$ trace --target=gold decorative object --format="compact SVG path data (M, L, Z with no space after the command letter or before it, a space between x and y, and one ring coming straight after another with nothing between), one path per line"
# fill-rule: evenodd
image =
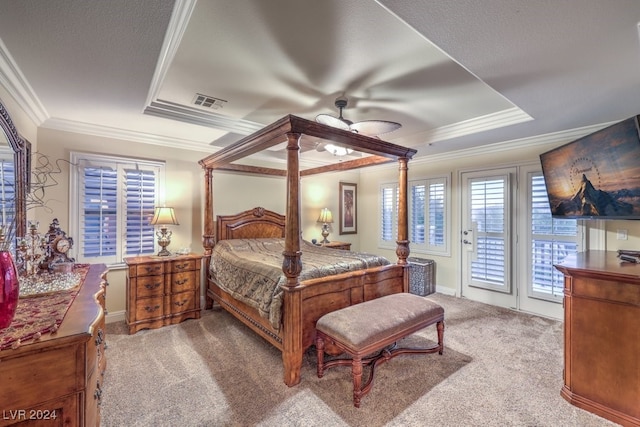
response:
M167 225L179 225L175 215L174 209L171 207L156 207L155 209L154 216L150 223L152 225L161 225L160 229L155 233L158 238L158 243L161 249L157 255L160 256L167 256L172 255L166 248L170 243L172 232L167 229Z
M35 275L39 270L39 265L45 254L46 241L38 232L39 221L29 221L27 236L23 238L18 242L18 246L16 250L18 259L19 273L26 276Z
M329 223L333 223L333 219L331 211L327 208L323 208L317 221L318 223L323 223L322 228L322 233L323 239L319 244L331 243L327 239L329 232Z

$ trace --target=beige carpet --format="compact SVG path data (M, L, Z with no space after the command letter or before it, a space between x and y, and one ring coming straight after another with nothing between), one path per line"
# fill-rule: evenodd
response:
M611 426L616 425L571 405L559 396L562 380L562 323L456 298L435 294L428 297L445 307L445 354L400 356L378 367L372 392L364 397L360 409L352 407L352 386L349 367L337 367L328 371L322 379L316 378L315 355L310 351L305 358L300 385L290 388L283 384L281 354L220 308L204 312L203 318L159 329L141 331L134 335L127 335L123 322L107 326L108 364L102 398L102 426L550 426ZM428 344L436 338L435 325L406 339L417 345Z

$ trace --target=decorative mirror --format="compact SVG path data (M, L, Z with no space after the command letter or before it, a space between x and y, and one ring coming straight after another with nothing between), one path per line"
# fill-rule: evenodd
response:
M26 234L26 205L30 182L30 167L31 145L28 141L22 138L17 131L10 116L0 100L0 127L2 131L0 134L0 151L4 149L13 153L13 164L5 163L6 169L0 170L0 172L6 170L8 175L13 169L14 177L8 176L0 182L0 186L5 184L10 188L0 192L0 197L6 197L7 200L0 200L0 206L7 211L0 212L0 219L11 218L15 218L15 238L23 238ZM8 200L11 196L14 200Z

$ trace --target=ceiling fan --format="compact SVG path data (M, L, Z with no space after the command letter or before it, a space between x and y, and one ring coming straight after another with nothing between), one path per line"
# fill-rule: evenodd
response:
M348 100L345 96L340 97L336 98L334 105L339 109L339 117L332 116L327 114L320 114L316 116L316 122L344 130L358 133L370 137L374 137L394 131L400 128L401 124L394 122L382 120L369 120L357 122L353 122L342 117L342 110L347 106Z

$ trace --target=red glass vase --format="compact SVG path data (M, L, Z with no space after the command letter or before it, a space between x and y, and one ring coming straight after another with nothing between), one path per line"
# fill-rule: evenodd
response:
M10 252L6 251L0 251L0 330L8 327L11 323L14 317L18 305L19 295L19 284L17 268Z

